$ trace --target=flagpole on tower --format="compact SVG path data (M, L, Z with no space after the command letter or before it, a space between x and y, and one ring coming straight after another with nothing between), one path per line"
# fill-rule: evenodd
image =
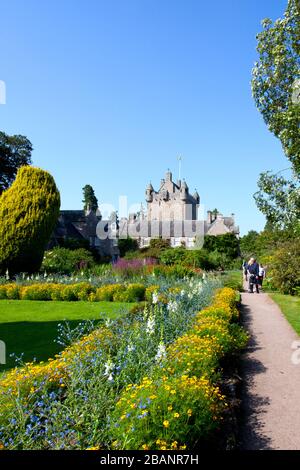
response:
M178 162L178 178L180 181L181 177L181 168L182 160L182 156L178 156L177 158Z

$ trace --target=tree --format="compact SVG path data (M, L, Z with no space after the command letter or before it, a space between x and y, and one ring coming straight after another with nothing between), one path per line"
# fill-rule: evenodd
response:
M282 227L289 225L297 229L299 216L300 192L300 95L295 94L295 89L299 85L300 71L300 43L299 39L300 23L300 13L299 0L289 0L284 17L277 20L273 23L269 18L262 21L263 31L257 35L258 43L257 50L260 57L253 70L252 85L253 96L257 107L271 132L280 139L285 154L291 164L291 169L293 173L293 179L289 180L270 172L261 174L259 181L259 190L255 195L256 202L260 210L265 214L268 221L275 225Z
M128 253L131 252L136 252L138 249L138 244L137 240L128 237L126 238L120 238L118 241L118 245L120 253L120 256L123 257Z
M11 185L15 178L18 170L22 166L31 164L32 143L24 136L18 135L10 136L0 131L0 194Z
M58 218L60 203L60 196L53 177L46 171L28 166L24 166L19 169L15 180L11 187L2 193L0 197L0 275L8 270L10 275L22 272L32 273L38 271L42 262L44 251Z
M85 185L83 189L83 197L84 209L85 211L89 209L90 210L94 212L96 212L98 208L98 201L95 195L94 190L91 185Z
M281 176L275 175L269 171L261 174L258 183L259 191L254 194L254 198L259 209L266 217L267 223L269 227L284 229L288 229L296 235L300 232L300 186L296 178L290 180Z
M203 249L207 250L208 252L212 252L217 251L218 253L226 255L228 259L232 260L236 259L239 255L239 242L236 236L232 233L226 233L218 236L206 235L204 238L204 242Z
M257 231L251 230L247 234L240 238L240 248L242 257L247 260L256 253L256 245L259 234Z

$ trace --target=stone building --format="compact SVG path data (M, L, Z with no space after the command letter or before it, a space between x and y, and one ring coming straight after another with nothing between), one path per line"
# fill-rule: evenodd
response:
M146 221L148 234L137 238L141 247L149 245L151 238L153 238L153 231L155 237L160 236L170 239L171 246L176 247L181 245L191 248L195 246L197 236L212 235L219 235L227 233L233 233L239 237L239 227L235 225L234 214L229 217L225 217L216 210L207 212L207 219L204 221L198 221L198 212L200 201L200 197L196 189L193 194L190 193L189 188L185 180L179 180L175 183L172 178L172 173L168 170L157 191L153 187L150 182L145 191L147 206L147 212L140 217L130 214L128 225ZM169 228L169 237L165 236Z
M76 240L77 242L88 241L90 248L96 249L101 256L106 256L114 258L118 256L119 252L116 239L99 239L96 232L97 225L101 220L107 231L108 231L112 222L108 220L103 222L100 210L94 211L89 209L87 210L61 210L59 216L57 223L47 247L48 250L56 246L63 246L66 240Z
M200 198L196 189L192 195L185 180L179 180L175 183L172 178L172 173L168 170L157 191L153 187L151 183L147 186L145 195L147 204L146 212L142 205L138 214L129 214L129 218L122 218L117 224L111 220L103 221L100 211L86 210L65 210L60 212L56 227L47 248L63 245L65 240L69 239L82 240L87 240L91 248L96 249L101 256L109 256L115 259L119 256L118 237L123 238L128 236L137 239L140 247L149 246L151 238L161 237L169 239L172 247L185 246L189 248L193 248L199 237L206 235L217 235L232 233L239 237L239 227L235 225L234 214L226 218L216 210L207 212L207 220L198 220L198 213ZM98 237L96 231L100 220L103 234L113 232L118 236L112 238ZM116 227L112 228L113 223Z

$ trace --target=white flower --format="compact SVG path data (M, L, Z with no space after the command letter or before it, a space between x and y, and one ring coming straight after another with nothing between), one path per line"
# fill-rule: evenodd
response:
M153 304L157 304L159 300L158 295L157 291L156 293L155 291L152 295L152 302Z
M113 379L113 371L115 367L115 365L110 358L109 358L105 365L103 366L105 367L104 376L107 376L109 381L111 382Z
M129 343L127 347L127 351L130 352L134 351L135 349L135 348L132 343Z
M161 362L166 356L166 348L163 342L160 342L158 348L157 353L155 357L155 361L157 362Z
M155 324L155 320L152 316L150 317L149 317L147 322L146 331L149 334L153 334L154 332Z
M174 311L175 313L178 306L178 305L176 301L170 301L167 306L168 310L174 313Z
M10 279L9 274L8 268L6 271L6 280L9 280Z

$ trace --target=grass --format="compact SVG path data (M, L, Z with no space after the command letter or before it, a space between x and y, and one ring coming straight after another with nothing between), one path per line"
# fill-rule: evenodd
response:
M5 370L15 366L15 360L9 356L14 353L18 356L24 353L23 361L31 361L35 358L39 361L52 357L63 348L54 341L57 336L57 325L66 319L72 327L76 327L81 321L89 319L111 318L112 319L129 310L134 304L115 302L64 302L54 301L48 302L44 301L14 300L0 300L0 340L4 341L6 346L6 365L0 365L0 373Z
M271 292L268 292L268 295L276 302L287 319L296 332L300 335L300 297Z
M231 287L235 289L235 290L242 291L243 289L243 275L242 270L234 270L230 271L225 271L222 275L222 281L226 287Z

